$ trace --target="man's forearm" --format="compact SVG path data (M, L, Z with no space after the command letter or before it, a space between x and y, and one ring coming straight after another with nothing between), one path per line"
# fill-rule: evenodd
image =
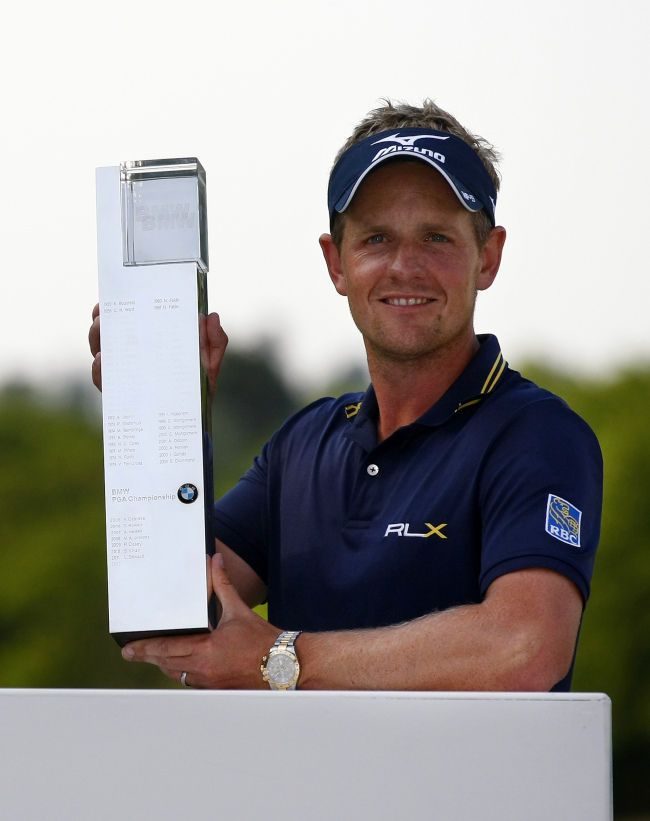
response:
M378 629L301 635L295 643L301 665L300 689L334 689L546 691L565 676L572 659L582 607L581 596L571 581L543 568L514 572L495 581L482 603L428 615L407 624Z

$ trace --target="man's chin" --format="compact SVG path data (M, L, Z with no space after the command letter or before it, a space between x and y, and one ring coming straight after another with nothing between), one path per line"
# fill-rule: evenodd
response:
M404 334L399 338L370 339L363 337L369 361L379 364L409 367L434 363L455 355L461 355L472 348L472 343L475 338L472 327L455 334L445 335L441 333L429 336L425 341L420 335L417 339L408 339Z

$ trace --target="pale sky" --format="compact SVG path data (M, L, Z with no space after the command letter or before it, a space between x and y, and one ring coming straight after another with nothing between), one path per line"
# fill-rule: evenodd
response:
M496 219L509 230L503 264L494 287L479 297L476 331L496 333L511 364L536 357L575 371L606 375L619 365L650 362L648 231L650 172L647 144L650 122L648 103L650 5L629 0L551 0L535 4L503 0L456 0L452 3L336 0L321 4L285 0L211 1L117 0L100 4L64 0L7 4L0 14L3 195L0 200L3 267L0 307L0 381L18 374L50 386L68 374L90 373L86 338L92 306L97 301L95 168L133 159L197 156L207 171L210 257L210 308L218 311L234 345L277 337L281 358L296 381L330 379L342 366L363 360L363 347L343 301L329 282L316 239L327 228L326 185L332 158L358 120L384 96L418 103L428 95L501 150L503 183Z

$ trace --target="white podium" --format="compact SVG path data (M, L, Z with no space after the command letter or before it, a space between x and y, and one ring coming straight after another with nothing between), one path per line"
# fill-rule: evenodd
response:
M129 821L278 820L369 821L431 819L435 821L612 821L611 762L611 703L603 694L565 694L222 692L101 690L0 690L0 818L16 821Z

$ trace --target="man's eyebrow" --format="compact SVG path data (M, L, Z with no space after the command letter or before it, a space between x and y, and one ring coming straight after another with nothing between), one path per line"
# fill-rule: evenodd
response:
M367 234L384 233L389 230L387 225L378 223L362 224L358 222L355 223L351 222L346 226L346 230L350 230L354 234Z
M412 227L418 232L423 233L450 233L457 230L451 223L445 222L425 222L423 223L411 223ZM394 230L390 225L379 223L370 223L365 225L358 223L352 227L352 231L358 233L389 233Z

